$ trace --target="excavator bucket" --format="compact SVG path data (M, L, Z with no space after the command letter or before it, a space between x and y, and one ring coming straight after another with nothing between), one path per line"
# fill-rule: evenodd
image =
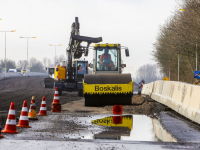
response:
M133 82L130 74L95 74L91 75L84 75L83 89L85 100L85 106L96 106L115 105L131 105L132 103L133 89Z

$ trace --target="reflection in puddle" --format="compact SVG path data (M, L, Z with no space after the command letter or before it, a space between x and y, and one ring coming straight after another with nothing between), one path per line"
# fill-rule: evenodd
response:
M159 121L160 120L154 119L152 119L152 120L154 131L156 135L161 141L166 142L177 142L177 139L169 134L163 127Z
M158 141L154 132L153 129L151 118L148 117L143 115L125 115L121 116L112 116L98 119L90 121L95 125L102 126L106 127L105 128L105 131L103 131L97 134L95 134L92 136L86 138L100 139L104 139L121 140L125 140L144 141Z

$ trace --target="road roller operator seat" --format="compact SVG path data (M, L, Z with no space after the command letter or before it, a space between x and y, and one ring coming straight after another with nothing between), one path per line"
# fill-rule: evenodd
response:
M99 55L99 64L100 70L114 70L114 65L112 60L111 59L111 55L109 53L109 49L105 48L107 49L104 49L104 53L101 55Z

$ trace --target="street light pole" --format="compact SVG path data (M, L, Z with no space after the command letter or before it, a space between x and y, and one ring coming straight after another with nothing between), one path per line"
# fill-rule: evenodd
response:
M55 45L49 44L49 46L55 46L55 66L56 64L56 46L62 46L62 44L58 45Z
M179 65L180 61L179 63L180 59L180 55L179 57L180 53L180 49L177 51L179 51L178 54L178 82L179 80L179 75L180 65L179 67L180 63ZM177 32L177 30L172 28L167 28L165 29L173 30ZM180 43L181 38L179 34L179 45Z
M28 39L31 38L38 38L36 37L19 37L22 38L26 38L27 40L27 70L28 68Z
M179 80L179 52L178 54L178 82Z
M10 30L12 31L0 31L0 32L4 32L5 34L5 79L6 77L6 70L7 72L6 63L7 63L6 56L6 32L15 32L15 30Z
M7 63L6 56L6 31L5 34L5 79L6 77L6 71L7 73L6 64Z

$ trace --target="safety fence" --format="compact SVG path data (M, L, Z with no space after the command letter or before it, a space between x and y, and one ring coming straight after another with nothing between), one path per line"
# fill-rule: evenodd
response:
M17 77L30 76L47 76L47 73L34 72L30 72L23 74L19 72L15 72L17 73L5 73L7 74L3 73L0 73L0 78L11 77Z
M148 84L144 84L143 87L142 92L140 92L144 95L147 95L152 99L169 107L180 114L197 123L200 124L200 86L181 82L171 81L163 81L159 80Z

